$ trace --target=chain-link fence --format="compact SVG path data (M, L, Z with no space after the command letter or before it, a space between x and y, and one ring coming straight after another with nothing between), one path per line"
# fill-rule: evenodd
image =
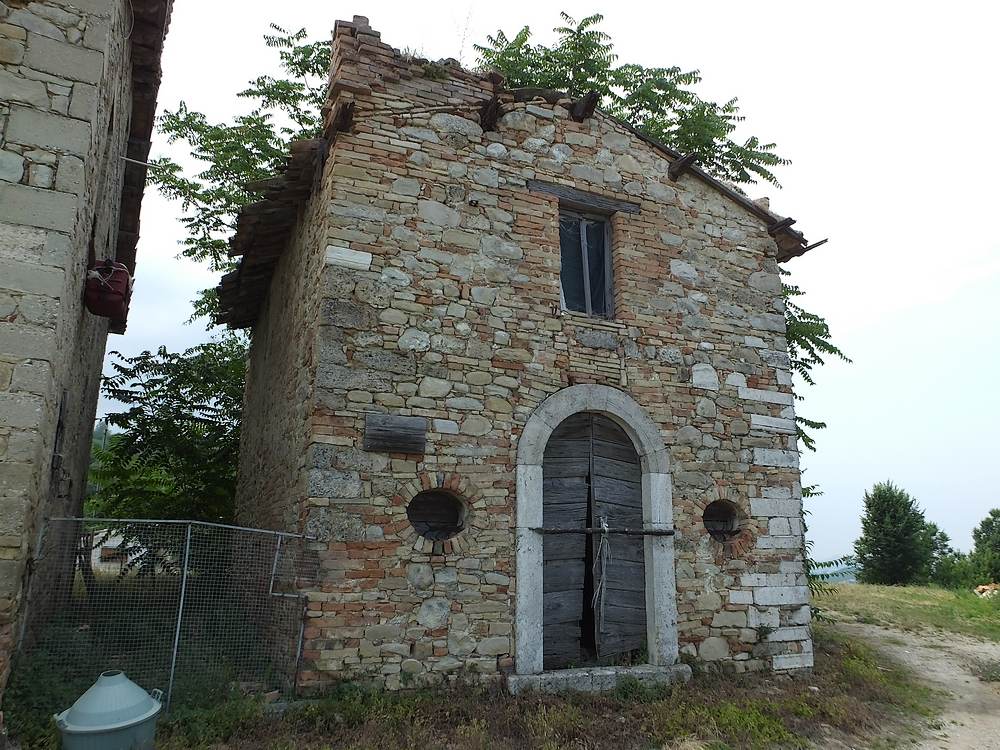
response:
M29 671L22 678L52 681L52 691L66 695L60 701L52 697L60 709L76 698L106 669L120 669L145 689L162 688L167 707L203 706L231 695L293 690L300 652L305 601L298 591L302 537L292 534L197 522L60 518L47 520L36 556L17 669Z

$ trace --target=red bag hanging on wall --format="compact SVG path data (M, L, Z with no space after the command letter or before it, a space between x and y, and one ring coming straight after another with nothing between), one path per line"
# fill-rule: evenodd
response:
M132 290L132 277L124 264L107 259L93 264L88 269L84 298L85 306L92 314L118 321L125 321Z

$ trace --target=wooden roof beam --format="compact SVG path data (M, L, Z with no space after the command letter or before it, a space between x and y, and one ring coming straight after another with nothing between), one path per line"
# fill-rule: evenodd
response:
M570 115L573 120L577 122L581 122L593 116L599 102L600 97L597 91L591 91L583 97L573 101L570 111Z
M790 217L786 217L773 223L768 226L768 230L769 234L773 235L777 233L789 228L796 223L796 220Z
M697 154L693 153L688 154L680 157L671 162L668 168L668 176L672 181L676 181L681 176L692 168L697 160Z

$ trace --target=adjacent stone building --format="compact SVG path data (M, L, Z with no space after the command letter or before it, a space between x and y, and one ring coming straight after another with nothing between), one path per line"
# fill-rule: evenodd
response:
M139 212L160 75L160 56L171 0L0 0L0 690L7 680L11 650L20 634L37 535L44 516L79 515L85 485L106 334L124 331L125 321L96 317L83 308L86 269L94 260L115 259L134 271ZM45 600L44 575L31 580L34 601Z
M309 597L300 680L371 679L390 687L441 682L461 674L506 675L510 686L605 688L626 671L648 680L685 677L690 659L732 671L808 669L812 661L792 387L778 264L810 249L791 223L709 176L688 159L595 108L595 96L574 101L556 91L505 89L502 78L406 57L383 42L364 17L336 24L325 137L295 144L285 173L258 185L262 199L242 212L232 249L242 263L220 286L223 321L253 330L238 493L241 523L308 532L319 575L302 583Z

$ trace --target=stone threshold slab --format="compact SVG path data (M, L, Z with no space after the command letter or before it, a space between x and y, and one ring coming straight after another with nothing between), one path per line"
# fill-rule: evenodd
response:
M568 691L587 692L601 692L613 690L623 678L630 677L644 684L661 684L684 683L690 680L692 673L691 667L685 663L668 666L640 665L636 666L576 668L544 672L537 674L507 675L507 687L510 693L515 695L530 691L546 693L555 693Z

